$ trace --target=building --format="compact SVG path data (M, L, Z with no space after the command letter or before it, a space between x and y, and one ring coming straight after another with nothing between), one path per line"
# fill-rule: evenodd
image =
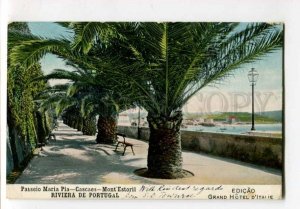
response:
M227 122L230 124L233 124L237 122L237 120L236 116L230 116L227 118Z
M127 113L120 113L119 116L118 121L118 125L123 126L131 126L131 123L129 117Z

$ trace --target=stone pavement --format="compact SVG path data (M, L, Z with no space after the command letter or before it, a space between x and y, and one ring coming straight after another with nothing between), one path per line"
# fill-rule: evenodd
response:
M127 138L127 141L134 144L135 155L134 156L129 148L122 157L122 147L115 153L114 146L95 143L95 136L87 136L78 131L67 126L59 121L59 126L57 130L52 133L56 134L57 141L49 144L36 156L31 161L15 184L274 184L281 185L281 171L256 166L232 160L208 155L185 151L183 153L183 168L194 173L195 176L187 178L171 180L143 178L134 174L134 170L146 167L147 163L147 155L148 143L141 141Z

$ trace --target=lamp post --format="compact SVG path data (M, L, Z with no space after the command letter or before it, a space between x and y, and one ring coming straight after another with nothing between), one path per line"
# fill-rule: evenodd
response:
M250 83L250 84L252 87L252 124L251 131L254 131L255 130L254 121L254 87L258 79L259 74L258 73L254 68L250 68L252 69L248 72L248 79Z
M138 107L138 122L137 126L138 130L138 139L140 139L141 138L140 133L140 107Z

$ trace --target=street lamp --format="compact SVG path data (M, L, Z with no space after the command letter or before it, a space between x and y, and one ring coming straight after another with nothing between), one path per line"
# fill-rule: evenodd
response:
M141 137L140 134L141 136L140 131L140 107L138 107L138 122L137 126L138 130L138 139L142 138Z
M252 124L251 131L254 131L255 130L254 123L254 87L258 79L259 75L257 71L253 68L251 68L251 69L248 73L248 79L251 84L250 84L252 87Z

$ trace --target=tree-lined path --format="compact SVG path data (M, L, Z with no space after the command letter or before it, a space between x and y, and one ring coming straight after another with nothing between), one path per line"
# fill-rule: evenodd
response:
M38 155L33 158L16 183L19 184L139 184L143 183L150 184L281 184L281 172L269 169L265 169L244 163L226 159L214 157L207 155L183 151L183 168L194 173L196 176L180 179L154 179L141 177L134 174L134 170L145 167L147 159L147 155L148 143L141 141L127 138L129 142L133 143L136 155L132 155L131 150L127 150L125 156L122 156L122 148L115 152L114 145L96 144L95 140L95 136L88 136L83 134L59 121L57 130L53 131L56 136L57 141L52 141L40 151Z
M174 22L59 22L54 24L62 29L58 36L43 36L32 34L26 23L10 24L8 40L8 110L9 146L11 150L9 157L10 166L7 170L20 170L35 148L44 143L44 139L52 130L54 121L61 117L65 124L77 130L60 125L59 130L53 132L57 135L57 141L47 146L30 164L19 181L34 183L118 183L134 183L145 182L144 178L135 176L133 170L145 167L143 175L163 179L179 179L186 176L186 170L195 173L195 177L181 180L147 180L148 183L174 183L275 184L280 184L281 176L230 161L182 151L180 131L183 119L183 107L205 88L214 86L222 88L225 80L260 60L268 58L269 54L282 49L283 43L283 24L269 23L192 22L188 23ZM131 140L138 155L133 156L129 153L124 157L114 152L115 136L117 129L117 120L120 113L137 107L142 108L147 112L147 121L149 128L148 143ZM43 59L49 53L64 62L65 66L52 69L48 72L42 67ZM59 79L57 85L49 85L52 79ZM239 89L246 83L240 82L234 89Z

